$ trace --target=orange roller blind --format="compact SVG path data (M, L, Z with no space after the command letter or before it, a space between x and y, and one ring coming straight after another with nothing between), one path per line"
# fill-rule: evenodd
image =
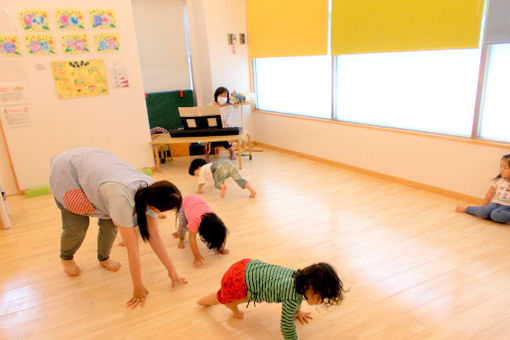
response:
M333 0L331 32L332 37L331 46L333 55L346 54L443 49L470 48L478 48L484 0Z
M248 45L251 58L275 57L321 55L327 54L328 25L328 0L247 0Z

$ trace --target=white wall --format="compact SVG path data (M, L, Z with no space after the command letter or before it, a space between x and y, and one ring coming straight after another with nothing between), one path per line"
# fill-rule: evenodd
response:
M12 171L7 151L7 147L4 142L4 139L0 137L0 185L5 193L8 195L16 194L17 190L15 183L14 175Z
M500 157L510 152L510 146L491 146L450 139L437 138L412 134L317 121L259 112L255 111L252 115L258 142L263 143L384 174L470 196L482 198L488 189L492 178L498 174Z
M206 105L214 101L214 92L217 87L224 86L231 90L250 91L249 62L247 44L241 45L239 39L239 34L247 32L246 17L246 5L245 0L186 0L186 6L189 14L190 36L194 88L197 101L197 105ZM240 114L243 113L244 119L244 133L249 133L251 138L255 139L255 132L252 127L251 106L245 104L242 109L236 108L233 114L234 120L241 122ZM228 44L227 34L234 33L237 37L234 47Z
M245 0L185 0L190 16L190 35L193 75L198 105L205 105L213 101L214 90L220 86L226 86L229 90L250 91L249 65L247 44L239 45L239 33L246 33L246 5ZM234 33L237 37L235 45L235 52L228 43L227 33Z
M47 184L49 180L49 159L56 153L76 147L95 146L108 149L137 168L153 166L154 162L150 144L150 135L141 77L130 0L74 0L71 5L66 0L19 0L3 3L1 9L14 24L0 27L15 27L15 32L1 32L0 34L16 34L20 40L26 32L21 31L16 12L21 9L47 9L51 25L50 34L54 35L56 43L56 54L51 56L28 56L23 49L23 57L0 58L0 63L14 60L28 75L28 79L24 81L34 124L28 127L8 128L3 120L5 135L21 190ZM88 20L88 9L114 9L118 28L112 31L119 33L121 52L98 54L94 52L79 55L63 55L60 43L61 32L55 25L54 10L61 8L81 9ZM108 73L109 95L58 100L50 67L50 61L80 60L98 58L103 59ZM130 84L130 88L116 88L112 86L111 67L115 64L125 65ZM85 33L92 39L90 25L87 20ZM20 83L15 80L12 84Z
M186 39L184 4L184 0L131 0L139 55L145 92L154 92L171 91L185 89L191 89L190 72Z

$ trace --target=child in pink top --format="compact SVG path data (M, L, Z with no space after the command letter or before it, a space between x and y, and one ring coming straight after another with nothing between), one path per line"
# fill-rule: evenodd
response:
M179 222L177 231L172 234L174 237L179 238L178 248L184 249L184 239L186 232L189 232L189 239L190 247L194 256L194 265L198 267L202 266L204 259L198 250L196 238L197 232L200 236L200 239L207 244L207 247L219 254L228 254L229 250L225 248L226 238L228 231L223 222L210 208L200 196L196 195L191 195L183 197L182 205L178 215Z

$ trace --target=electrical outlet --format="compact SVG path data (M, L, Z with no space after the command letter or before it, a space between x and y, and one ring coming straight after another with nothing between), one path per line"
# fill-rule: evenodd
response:
M231 33L229 33L228 35L227 33L228 43L230 45L234 45L236 40L236 35Z

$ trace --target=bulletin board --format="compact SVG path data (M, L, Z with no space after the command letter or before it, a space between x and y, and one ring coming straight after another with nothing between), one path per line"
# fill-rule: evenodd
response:
M3 1L0 11L0 116L5 142L19 190L38 188L49 184L50 160L57 153L80 147L96 147L105 148L136 168L153 167L154 163L148 118L130 0L73 0L72 4L58 0L44 0L36 3L32 0ZM6 180L1 183L6 188Z

